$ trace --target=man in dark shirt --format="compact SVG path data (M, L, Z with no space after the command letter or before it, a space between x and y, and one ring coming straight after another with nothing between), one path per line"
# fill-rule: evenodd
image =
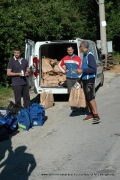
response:
M28 66L28 61L25 59L21 57L21 49L18 47L17 46L14 50L14 56L9 62L7 68L7 75L10 76L11 76L12 81L12 85L14 93L15 98L15 102L20 108L21 106L21 98L23 95L24 107L26 107L30 106L30 102L29 89L26 78L27 75L28 77L30 70Z

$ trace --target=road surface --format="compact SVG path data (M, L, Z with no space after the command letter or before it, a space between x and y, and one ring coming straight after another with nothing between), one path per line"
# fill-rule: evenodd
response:
M108 88L101 88L97 91L96 95L96 99L100 117L101 119L101 124L92 125L92 121L84 122L83 119L86 115L86 111L81 111L79 110L72 114L67 101L67 96L60 97L61 100L63 97L63 102L56 102L54 107L47 110L46 113L46 120L45 124L41 127L35 127L29 130L29 132L25 131L17 132L14 134L12 134L10 140L0 143L0 148L1 153L0 157L1 162L0 169L1 173L0 180L6 180L10 179L17 180L73 180L116 180L120 180L120 76L113 79L109 84Z

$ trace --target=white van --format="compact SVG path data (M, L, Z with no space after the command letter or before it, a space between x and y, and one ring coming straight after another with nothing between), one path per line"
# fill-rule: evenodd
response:
M39 41L35 43L34 41L27 39L25 42L25 58L28 60L30 69L32 70L30 71L35 73L31 73L29 77L29 85L33 88L34 88L35 93L39 94L43 92L44 89L46 92L50 91L54 94L68 94L68 90L67 87L60 86L54 87L41 87L40 84L42 73L41 66L42 68L42 56L48 57L53 59L57 59L59 61L67 54L66 49L68 45L72 45L74 49L74 53L81 57L82 59L83 55L83 54L79 52L79 48L80 44L83 39L77 38L73 40L65 40L47 41ZM95 85L96 88L99 85L103 85L104 79L103 68L102 63L98 49L96 45L93 41L89 40L87 40L89 43L89 48L90 50L94 55L96 59L97 67L97 75ZM34 66L35 63L35 68Z

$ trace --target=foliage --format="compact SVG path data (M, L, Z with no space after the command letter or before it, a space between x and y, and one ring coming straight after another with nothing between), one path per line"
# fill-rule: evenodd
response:
M116 63L120 63L120 53L119 53L115 51L114 50L112 54L114 58Z
M108 41L111 40L113 41L113 45L115 50L120 52L120 47L119 49L120 45L120 1L118 0L110 1L106 0L106 12L107 28L107 39Z
M1 84L5 86L10 83L10 79L6 77L6 72L7 64L9 60L13 55L13 50L16 45L22 46L23 55L24 53L24 49L25 39L31 39L35 41L42 40L68 39L71 39L75 37L79 37L85 39L91 39L95 41L100 38L99 25L99 7L95 0L78 0L80 1L70 0L36 0L2 0L0 3L0 16L1 20L0 29L0 60L1 58L0 65L0 70L1 74L0 79ZM111 1L105 0L106 13L107 29L107 39L112 40L114 44L114 48L115 48L119 51L117 44L119 38L119 47L120 45L120 1L118 0Z
M80 17L79 16L78 9L74 9L72 6L72 2L71 0L71 4L66 1L61 1L57 0L55 3L53 0L47 1L40 1L34 0L28 1L20 0L22 1L3 0L0 4L1 29L0 34L1 41L0 44L0 59L1 57L0 66L1 75L0 77L0 81L2 85L6 85L6 83L9 83L9 78L7 78L6 74L6 70L8 61L13 55L13 50L16 45L18 45L22 47L23 53L24 51L24 42L26 38L30 38L35 41L39 40L58 39L64 39L64 37L70 37L79 36L79 32L84 33L84 26L85 22L80 20L82 18Z
M6 108L8 106L9 102L9 98L12 97L13 97L13 92L11 88L7 87L2 87L0 84L0 107L2 107Z

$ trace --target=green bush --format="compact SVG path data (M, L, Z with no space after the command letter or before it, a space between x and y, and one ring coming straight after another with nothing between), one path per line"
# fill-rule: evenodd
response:
M2 107L6 108L8 106L9 102L9 98L13 97L13 93L12 88L8 87L3 87L1 84L0 87L0 107Z
M114 58L116 63L120 63L120 53L113 51L113 56Z

